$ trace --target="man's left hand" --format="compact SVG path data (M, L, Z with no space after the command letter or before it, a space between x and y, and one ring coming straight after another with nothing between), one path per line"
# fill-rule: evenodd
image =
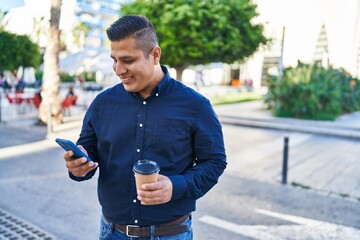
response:
M159 174L159 176L158 181L154 183L144 184L142 186L141 190L136 191L138 195L137 197L141 202L141 204L146 205L153 205L162 204L167 202L171 200L173 188L172 183L168 177Z

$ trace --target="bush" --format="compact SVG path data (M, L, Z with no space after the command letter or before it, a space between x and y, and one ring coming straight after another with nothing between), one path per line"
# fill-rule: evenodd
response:
M326 69L317 65L308 65L299 62L297 67L286 68L282 78L273 76L268 79L269 87L269 91L265 101L269 109L272 109L275 116L301 118L319 120L333 120L341 114L360 110L360 80L353 77L341 69L328 68Z
M60 73L60 78L61 82L75 82L75 77L74 75L63 72Z
M74 75L63 72L61 72L60 75L60 81L63 82L73 82L75 81L75 77ZM42 82L43 76L43 71L39 69L38 68L35 72L35 77L37 80L38 81Z

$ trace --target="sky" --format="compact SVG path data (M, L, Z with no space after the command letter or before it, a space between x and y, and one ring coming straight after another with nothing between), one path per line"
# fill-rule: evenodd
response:
M24 0L0 0L0 9L3 11L7 11L12 8L15 7L23 6L24 4Z

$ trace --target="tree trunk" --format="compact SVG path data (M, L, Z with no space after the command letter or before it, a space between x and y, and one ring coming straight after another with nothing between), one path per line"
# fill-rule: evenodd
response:
M48 38L47 45L44 56L44 68L42 88L41 92L42 100L41 104L39 108L39 120L43 123L48 123L48 116L52 116L53 126L62 123L63 117L61 111L61 106L59 97L60 81L59 57L60 45L60 32L59 28L61 9L62 0L51 0L51 12L50 27L48 31ZM51 115L48 113L51 109Z
M185 64L183 65L178 65L174 67L176 71L176 79L181 82L182 81L182 77L183 71L189 66Z

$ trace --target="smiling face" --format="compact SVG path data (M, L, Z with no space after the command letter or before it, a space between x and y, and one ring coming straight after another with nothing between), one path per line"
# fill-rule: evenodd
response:
M159 63L161 52L160 48L157 46L153 48L147 53L137 47L135 38L129 37L119 41L111 41L111 56L114 61L113 68L116 74L121 80L126 90L133 93L139 93L144 99L149 96L153 88L157 86L164 76Z

